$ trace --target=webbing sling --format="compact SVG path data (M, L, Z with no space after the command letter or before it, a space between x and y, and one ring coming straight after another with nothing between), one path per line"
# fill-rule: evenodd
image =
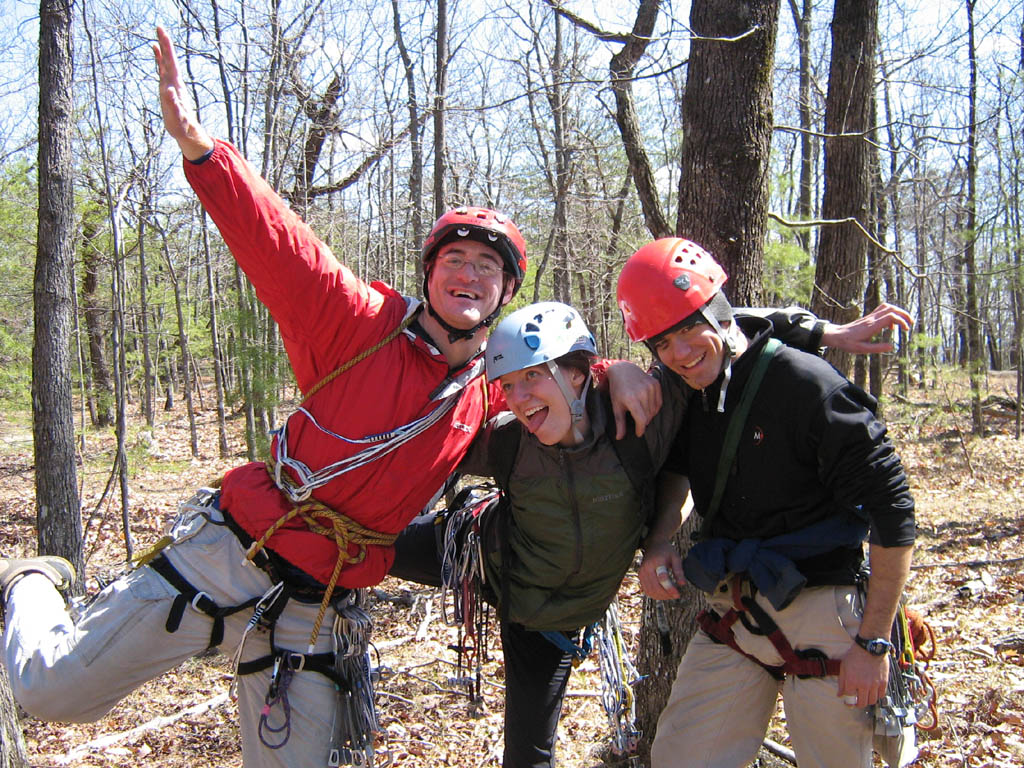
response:
M712 523L717 516L725 487L732 469L740 437L753 400L769 364L776 353L782 346L781 342L772 338L763 346L743 392L736 410L731 414L716 472L716 481L711 502L702 517L702 523L694 538L699 540L707 538Z

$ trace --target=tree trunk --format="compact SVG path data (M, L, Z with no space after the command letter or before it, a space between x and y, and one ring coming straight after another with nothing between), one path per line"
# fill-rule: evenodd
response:
M392 0L392 5L396 42L402 59L408 93L408 108L410 121L410 137L411 165L409 175L410 238L413 252L418 251L424 233L422 218L423 154L419 110L413 61L405 45L401 27L398 0ZM421 285L424 277L421 259L415 258L415 280L417 286Z
M974 13L975 0L966 0L969 70L969 97L967 177L967 216L964 249L966 308L966 329L967 351L971 390L972 431L978 435L984 435L984 419L981 401L981 390L985 374L985 351L982 344L981 322L977 289L978 274L975 261L975 245L978 237L977 226L977 68L975 40Z
M82 257L83 271L81 304L83 309L88 345L91 376L91 389L94 394L93 427L107 427L113 423L113 410L114 390L106 354L106 333L109 322L108 313L101 305L98 296L101 255L94 241L98 234L95 224L87 213L82 219Z
M705 39L693 41L683 103L683 151L677 233L696 240L714 252L730 275L729 295L735 302L753 302L760 296L768 194L768 165L772 123L772 75L779 4L773 1L695 0L691 10L691 29L703 38L736 37L755 29L736 43ZM647 601L642 622L638 669L645 678L638 695L638 722L648 746L653 739L658 716L666 702L681 657L696 628L694 619L703 605L703 595L686 586L683 599L653 606ZM678 550L685 556L697 518L694 514L674 539Z
M632 89L632 81L635 68L651 39L659 9L660 0L641 0L634 25L624 47L612 57L610 64L611 84L616 104L616 120L648 230L654 238L661 238L672 234L658 195L654 173L644 147Z
M868 132L871 128L878 9L876 0L836 0L832 24L832 51L825 116L825 184L821 215L826 220L854 219L867 229L870 188ZM862 314L858 303L863 295L867 240L853 222L825 226L821 231L811 307L818 316L842 324ZM832 349L828 354L829 359L842 373L849 373L852 361L851 354Z
M433 124L434 128L434 179L433 183L434 199L434 216L435 220L443 214L447 207L445 188L445 164L446 146L445 123L445 103L447 88L448 42L447 0L438 0L437 7L435 62L436 91L434 102Z
M29 768L29 761L24 740L17 707L11 692L6 666L0 663L0 768Z
M567 145L567 124L568 120L567 99L564 83L565 73L562 33L562 18L554 13L555 43L552 61L551 80L546 92L554 124L554 156L555 160L553 242L554 253L553 284L555 300L568 304L572 303L572 284L569 266L568 195L571 182L570 149Z
M729 276L726 293L735 304L756 304L760 302L769 191L769 154L773 125L772 81L779 0L694 0L691 10L691 30L703 39L693 39L683 103L683 145L676 233L704 245L722 265ZM731 42L708 38L740 38Z
M797 35L799 63L799 99L798 106L800 134L799 139L799 155L800 163L797 206L795 212L797 221L809 221L812 217L813 151L812 122L812 113L810 100L811 84L810 43L812 12L812 0L803 0L799 8L796 0L788 0ZM794 231L801 248L810 255L811 249L811 230L802 228Z
M43 0L40 6L39 91L47 96L39 101L38 208L37 251L34 284L34 325L32 399L39 552L66 557L82 572L82 528L77 487L70 361L74 217L71 139L73 127L71 5L60 0Z

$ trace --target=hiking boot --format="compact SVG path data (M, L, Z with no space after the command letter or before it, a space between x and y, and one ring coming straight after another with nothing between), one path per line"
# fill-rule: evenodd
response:
M76 582L76 574L73 565L63 558L55 556L40 556L38 557L21 559L0 557L0 592L5 603L10 588L21 576L31 573L39 573L50 579L58 589L64 590Z

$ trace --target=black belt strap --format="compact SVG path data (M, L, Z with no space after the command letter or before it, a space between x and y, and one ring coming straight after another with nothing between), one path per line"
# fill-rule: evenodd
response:
M218 647L224 640L224 617L252 607L260 601L258 596L238 605L225 607L218 606L209 595L198 590L174 568L165 555L160 554L149 565L179 592L173 603L164 628L170 633L177 632L186 609L189 605L214 619L209 648Z
M335 652L325 652L314 654L302 654L282 649L275 649L275 652L249 661L239 663L237 669L237 675L244 675L253 674L273 667L276 662L292 664L295 671L315 671L327 677L340 689L347 692L351 692L349 684L337 673L335 666Z

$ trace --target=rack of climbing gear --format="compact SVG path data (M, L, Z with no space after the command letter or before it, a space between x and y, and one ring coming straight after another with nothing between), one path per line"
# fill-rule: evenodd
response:
M374 699L374 674L370 658L372 618L361 606L361 592L360 597L337 609L332 634L334 645L334 669L337 675L335 721L331 747L327 764L330 768L350 765L371 768L375 765L376 738L381 734ZM390 753L385 753L386 757L381 766L390 765Z
M484 597L483 587L486 583L482 529L483 518L499 500L500 492L493 485L481 485L462 489L444 515L444 529L441 558L442 564L442 580L441 595L442 615L446 625L458 627L458 644L449 647L457 652L456 683L466 685L471 702L482 702L482 665L485 660L490 624L490 608Z
M876 749L890 768L900 768L912 762L918 754L915 729L930 731L938 726L935 689L925 671L935 652L935 640L931 629L918 613L907 609L901 602L897 612L891 633L892 651L888 654L889 666L889 680L885 694L874 707L874 714Z
M636 753L641 733L636 725L635 697L633 686L640 680L640 675L626 652L619 618L618 603L616 598L609 606L602 620L597 624L596 637L602 689L601 700L612 731L611 748L616 757L629 757L631 765L636 764L639 758Z

